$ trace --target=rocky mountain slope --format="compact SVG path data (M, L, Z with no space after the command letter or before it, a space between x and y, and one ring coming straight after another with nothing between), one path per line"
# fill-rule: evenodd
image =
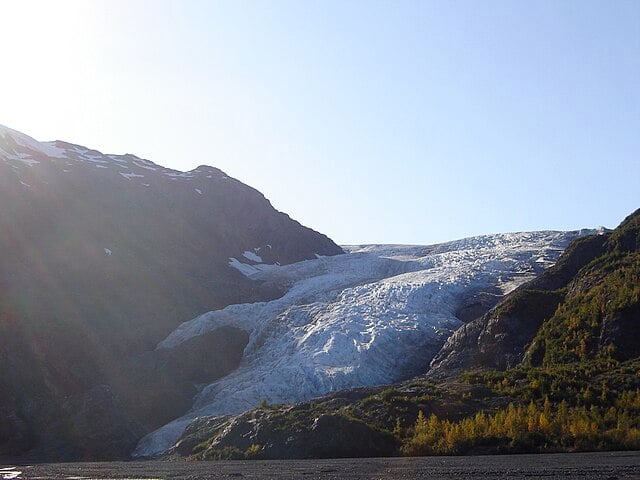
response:
M486 315L465 325L452 335L432 362L430 374L451 376L464 370L478 367L503 369L520 364L526 356L529 362L535 364L574 361L592 356L611 345L616 359L625 360L640 355L640 344L637 340L640 332L640 317L637 284L640 244L640 211L636 211L611 233L606 232L574 241L556 264L537 278L521 286Z
M428 373L387 387L372 387L343 391L293 405L270 405L264 401L258 408L236 415L200 417L190 423L168 454L201 459L234 458L303 458L321 456L353 456L415 454L562 451L640 448L640 343L638 339L640 291L640 209L632 214L616 230L573 240L556 264L537 277L519 286L485 314L461 326L436 355Z
M201 416L237 414L263 402L278 403L306 400L337 390L392 383L422 373L447 338L465 321L488 310L507 292L537 275L556 261L562 251L571 240L590 232L536 232L482 236L431 246L369 246L347 247L348 254L281 266L236 264L253 280L288 292L274 301L233 305L201 316L180 326L158 345L157 352L168 352L221 327L240 328L250 336L239 369L219 380L201 387L190 410L186 414L147 436L139 444L134 454L142 456L156 455L170 448L194 419Z
M212 167L202 166L188 172L177 172L132 155L109 155L65 142L40 142L6 127L0 128L0 344L0 455L30 455L36 458L108 458L127 455L141 434L175 417L187 408L196 382L212 381L236 367L248 338L244 332L233 328L218 329L168 354L152 352L155 345L182 322L207 311L235 303L273 299L283 294L278 287L249 279L232 266L240 260L284 265L302 260L343 253L331 240L276 211L262 194ZM202 369L205 362L215 366Z

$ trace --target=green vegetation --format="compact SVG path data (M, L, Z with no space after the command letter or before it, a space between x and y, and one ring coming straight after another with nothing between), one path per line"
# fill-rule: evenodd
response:
M488 413L483 410L457 421L442 419L432 414L427 418L421 411L414 426L403 439L402 453L408 455L462 454L472 452L492 453L632 449L640 448L640 359L622 362L600 358L592 361L535 368L523 366L504 371L483 371L463 374L462 380L472 385L487 387L497 394L514 400L508 405Z
M326 412L324 408L319 408L319 404L312 402L297 405L292 408L286 405L281 408L272 410L270 418L274 427L274 431L280 431L297 430L305 427L313 419Z
M605 407L612 404L627 392L634 391L640 387L640 359L621 362L611 359L598 359L587 362L534 368L523 366L504 371L483 371L463 374L462 380L470 384L486 386L498 394L505 395L523 402L538 401L547 398L555 404L565 401L570 405L590 407L594 405Z
M547 366L564 363L580 362L600 357L619 357L615 344L601 345L600 338L604 319L617 317L640 304L640 253L622 255L611 253L597 259L585 268L579 277L575 287L583 290L568 297L565 302L559 305L554 315L542 325L533 343L530 357L534 363L540 363Z
M262 457L262 446L258 444L252 444L245 450L244 455L245 458L250 460L263 458Z
M262 458L262 446L258 444L251 444L244 452L236 447L228 446L217 449L206 449L203 453L202 458L206 460L256 460ZM200 445L195 448L204 449ZM194 449L195 454L196 449Z
M624 220L611 234L608 240L608 245L611 250L618 253L625 252L636 252L640 251L640 209L638 209Z
M219 449L209 449L204 452L203 459L208 460L244 460L245 458L244 452L239 449L235 447L226 447Z

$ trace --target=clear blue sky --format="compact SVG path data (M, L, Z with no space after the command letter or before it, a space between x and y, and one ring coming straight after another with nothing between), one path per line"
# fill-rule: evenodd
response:
M2 60L0 79L0 123L44 140L63 139L111 153L133 153L181 171L208 163L261 190L277 208L342 243L430 243L483 233L541 229L569 229L602 225L613 227L640 204L640 1L279 1L50 1L0 0Z

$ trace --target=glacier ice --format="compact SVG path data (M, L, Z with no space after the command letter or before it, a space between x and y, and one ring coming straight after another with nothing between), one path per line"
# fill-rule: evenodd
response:
M335 390L395 382L422 372L442 344L462 322L454 315L466 297L478 291L505 293L534 276L555 262L570 240L589 231L560 232L544 231L480 236L432 246L369 245L346 247L347 254L309 260L286 266L264 265L250 273L251 278L285 287L288 291L283 297L269 302L232 305L224 309L206 313L181 325L156 347L171 348L195 336L229 325L249 331L250 339L238 369L229 375L202 388L188 413L144 437L134 452L134 456L152 456L162 453L175 443L191 420L199 416L234 414L253 407L261 402L280 403L306 400Z

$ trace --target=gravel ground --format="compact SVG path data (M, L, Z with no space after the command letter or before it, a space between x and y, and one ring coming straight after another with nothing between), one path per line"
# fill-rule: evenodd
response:
M243 479L345 479L425 479L434 480L454 478L459 479L564 479L640 480L640 452L606 452L565 454L405 458L307 460L199 462L167 461L43 464L18 466L8 465L0 466L0 479L62 479L69 480L102 479L218 479L238 478Z

